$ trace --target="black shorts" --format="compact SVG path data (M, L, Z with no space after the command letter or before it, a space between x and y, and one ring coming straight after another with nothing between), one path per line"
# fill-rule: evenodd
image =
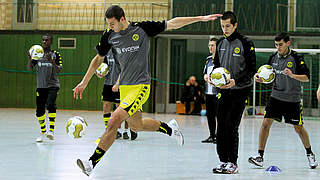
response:
M107 101L116 103L120 103L120 92L113 92L112 89L113 85L104 85L103 91L102 94L102 98L101 98L103 101Z
M303 123L303 119L302 115L303 109L301 102L287 102L276 99L272 97L270 97L266 107L265 112L264 118L270 118L280 122L282 121L282 117L284 117L285 121L285 123L287 123L295 125L302 125Z

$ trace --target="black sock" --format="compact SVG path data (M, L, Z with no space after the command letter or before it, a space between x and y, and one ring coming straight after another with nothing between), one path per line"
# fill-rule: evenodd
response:
M158 130L156 131L161 132L165 134L168 134L170 137L172 133L172 130L166 123L162 122L160 122L161 124Z
M309 148L305 148L306 150L306 154L313 154L313 153L311 149L311 145Z
M263 158L264 154L264 150L258 150L258 154Z
M95 167L95 166L101 159L105 153L107 151L102 150L101 148L97 147L94 153L94 154L88 159L92 161L93 167Z

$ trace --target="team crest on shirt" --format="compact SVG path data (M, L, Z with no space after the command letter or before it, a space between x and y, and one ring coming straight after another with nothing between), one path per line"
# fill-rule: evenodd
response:
M239 54L240 52L240 48L236 47L234 50L234 53Z
M132 39L134 41L138 41L139 39L139 35L137 34L133 34Z
M291 68L293 66L292 62L288 62L287 65L287 67Z

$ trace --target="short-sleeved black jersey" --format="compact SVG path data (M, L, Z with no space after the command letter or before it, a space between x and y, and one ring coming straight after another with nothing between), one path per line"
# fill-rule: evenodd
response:
M57 79L57 75L56 71L53 66L47 58L50 57L54 60L57 66L61 69L62 69L62 59L60 53L56 51L52 50L48 52L45 52L44 56L39 60L32 60L32 64L35 65L37 65L37 88L43 88L56 87L60 87L60 83L58 77ZM49 56L46 54L50 53L50 55Z
M104 32L99 43L96 47L97 53L101 56L105 56L111 48L113 53L115 61L119 64L120 68L120 85L150 84L151 80L149 70L149 59L150 41L150 37L153 37L160 33L166 29L166 21L159 22L149 21L144 22L130 23L127 29L123 30L119 32L115 32L112 30L108 30Z
M291 70L293 74L304 75L305 75L309 78L310 75L309 70L305 63L303 56L300 55L295 52L296 51L290 50L288 54L283 56L277 53L274 54L270 56L268 63L270 65L274 68L276 74L271 95L273 97L279 100L290 102L300 102L301 100L301 82L295 79L291 78L284 73L284 69L287 68Z

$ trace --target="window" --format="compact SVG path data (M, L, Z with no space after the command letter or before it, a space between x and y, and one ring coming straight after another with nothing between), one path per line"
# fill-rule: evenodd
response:
M13 29L24 30L36 29L37 27L37 4L38 0L13 0L14 4L14 6L12 9L13 18L12 19Z
M76 49L76 38L58 38L58 48L61 49Z
M32 23L33 17L33 0L17 0L17 22L20 23Z

